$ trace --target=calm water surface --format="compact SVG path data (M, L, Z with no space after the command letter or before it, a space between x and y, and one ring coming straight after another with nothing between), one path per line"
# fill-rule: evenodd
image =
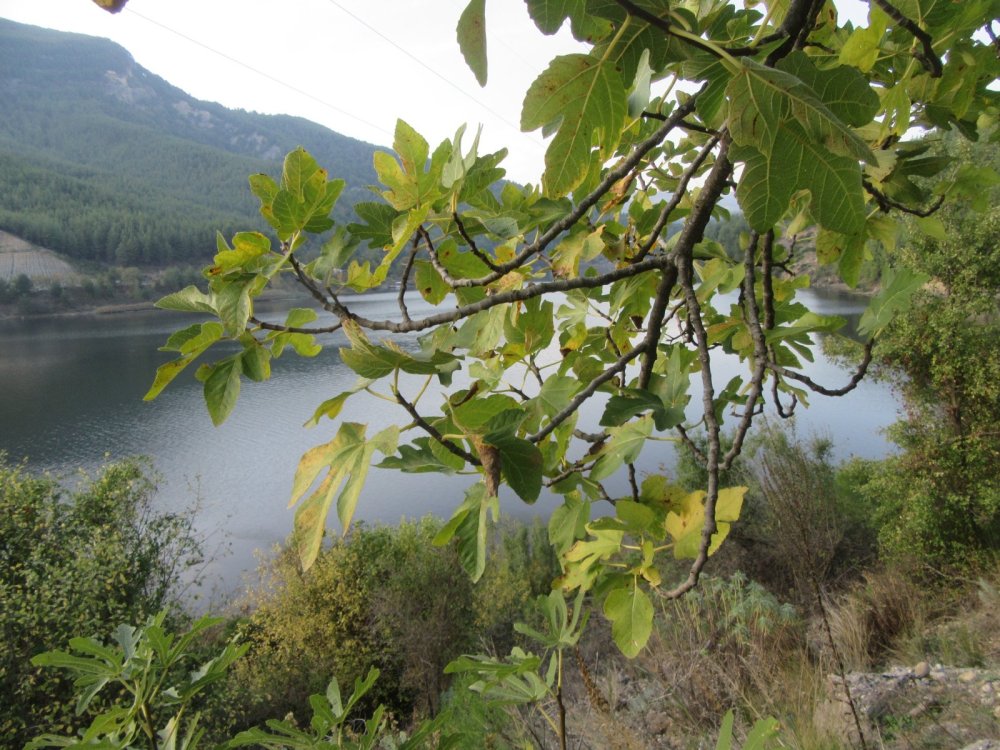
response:
M292 528L293 511L286 508L294 470L303 451L332 438L337 426L327 420L310 430L302 427L320 402L352 386L357 377L341 363L337 350L344 340L335 334L322 340L327 346L316 359L302 359L290 352L273 363L273 379L266 383L244 383L237 408L223 427L213 427L203 404L201 386L189 372L180 377L153 403L142 402L157 366L171 357L157 350L172 330L193 323L193 316L153 311L123 315L0 322L0 448L14 461L27 456L30 469L70 475L78 468L94 469L110 457L150 455L162 477L156 503L165 508L180 508L200 499L199 527L218 541L227 534L232 553L214 563L209 576L223 592L236 589L243 574L255 568L254 552L283 540ZM800 433L818 432L834 438L836 456L881 456L889 450L881 430L897 419L897 401L888 385L865 381L854 392L838 400L815 396L797 419ZM471 478L402 473L372 468L356 517L369 522L393 522L430 513L448 517ZM369 433L407 416L386 401L358 396L349 400L341 418L369 423ZM857 300L811 293L805 301L820 312L856 317L862 306ZM818 353L808 374L826 386L841 386L849 375ZM356 305L358 313L373 318L392 316L396 295L370 295ZM502 497L503 511L521 517L548 513L558 501L548 496L529 508L510 495ZM644 472L674 464L670 444L649 445L638 467ZM746 369L732 358L723 357L718 364L717 389ZM583 429L595 427L602 408L597 404L580 415ZM608 482L611 493L626 491L624 477ZM697 387L693 387L693 407L700 403Z

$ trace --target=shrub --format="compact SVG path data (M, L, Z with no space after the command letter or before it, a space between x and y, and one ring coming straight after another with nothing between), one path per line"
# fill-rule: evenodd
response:
M491 544L490 562L482 578L474 588L474 622L476 633L490 652L501 654L507 653L514 642L514 622L531 618L537 610L531 604L537 597L551 592L553 580L562 573L554 548L549 544L547 528L536 518L531 524L509 522L501 525Z
M474 649L478 637L486 638L497 648L510 642L513 620L518 619L533 596L549 589L558 569L540 523L529 526L510 524L493 540L490 570L475 587L459 564L455 546L437 547L431 543L442 524L434 518L403 522L396 527L355 525L349 535L324 549L308 572L302 573L293 544L285 545L261 566L261 583L249 592L244 603L248 615L238 627L252 647L248 657L235 666L224 693L218 697L210 721L219 736L259 723L270 716L292 713L298 721L308 721L303 709L310 694L323 691L332 674L343 685L363 677L372 666L382 675L365 698L365 711L383 703L397 717L438 712L447 684L443 666L460 653Z
M248 593L245 606L251 613L242 627L251 648L249 657L236 666L216 722L225 731L245 728L273 715L294 714L299 721L309 720L302 712L310 694L323 691L332 674L343 685L363 677L371 666L380 670L381 678L365 699L370 705L384 704L397 715L411 711L418 703L435 710L443 666L471 642L471 584L459 565L453 549L431 546L440 524L432 518L416 522L403 522L396 528L355 526L347 537L324 549L308 572L302 573L294 545L286 545L261 566L261 583Z
M59 676L41 672L29 663L33 655L65 644L69 637L109 630L121 622L142 620L160 609L170 608L174 617L180 617L178 580L186 567L201 560L201 541L194 532L191 512L165 513L153 509L154 482L146 461L128 460L105 466L96 477L84 477L77 489L69 492L53 478L31 476L23 467L11 466L0 455L0 641L5 645L0 658L0 734L18 746L40 729L63 731L79 725L86 717L74 717L70 701L71 685Z
M830 462L831 442L819 437L806 442L798 438L792 423L769 424L749 440L743 454L728 472L725 482L749 486L739 522L734 526L730 545L724 545L713 562L716 575L741 571L779 595L811 608L815 603L816 589L857 575L864 565L875 557L876 533L867 497L858 491L857 463L848 472ZM690 449L683 451L677 473L684 486L698 486L700 468Z
M666 602L649 653L640 657L640 664L660 687L664 702L660 707L695 731L714 724L729 707L743 705L749 693L766 691L771 678L789 658L789 653L799 648L802 623L792 605L781 603L761 586L737 573L728 579L705 578L697 590L678 600Z

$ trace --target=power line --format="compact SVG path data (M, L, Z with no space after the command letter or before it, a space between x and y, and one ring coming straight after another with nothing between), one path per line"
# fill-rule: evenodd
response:
M525 136L518 125L514 124L503 115L443 75L405 48L360 17L340 4L337 0L326 0L331 4L418 64L433 75L461 94L475 103L523 136Z
M125 11L126 12L179 37L235 64L255 74L326 107L331 110L385 134L391 138L394 134L380 126L341 108L294 85L282 80L243 61L229 55L160 22L150 18L126 6Z

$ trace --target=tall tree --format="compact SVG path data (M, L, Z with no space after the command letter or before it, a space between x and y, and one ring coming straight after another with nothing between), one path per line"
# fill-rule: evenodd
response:
M468 472L477 475L437 541L456 540L463 563L474 579L484 571L489 519L498 515L501 484L529 504L546 488L564 497L548 526L564 570L556 584L564 593L589 592L611 622L613 636L625 655L636 655L651 634L654 595L675 598L690 589L740 513L744 487L720 487L719 474L735 460L753 420L767 404L785 417L812 392L835 397L855 387L870 360L870 340L859 372L843 387L818 384L802 372L814 333L839 331L845 320L812 312L794 296L807 281L785 273L783 235L816 224L818 255L853 286L871 244L894 240L900 214L931 215L943 201L975 195L977 165L926 185L910 177L935 171L906 137L912 128L959 132L972 139L996 114L997 50L985 41L1000 7L996 0L871 0L867 27L842 23L832 2L795 0L748 7L725 0L530 0L527 7L540 32L550 35L566 24L588 51L557 56L537 78L524 98L521 126L551 136L539 187L502 183L504 151L488 154L463 147L465 128L434 148L405 122L397 123L393 153L375 154L380 200L355 204L356 222L337 226L329 216L344 186L301 149L288 154L279 180L260 174L249 179L271 233L241 232L219 242L204 291L191 287L160 300L161 307L215 316L173 334L165 346L178 357L161 367L147 396L152 399L189 364L226 341L220 358L198 369L210 415L219 424L235 407L242 381L268 379L271 359L292 348L305 357L320 350L316 335L341 332L347 339L339 355L360 376L357 385L318 406L313 420L337 419L346 400L377 396L398 403L402 423L369 436L366 424L342 422L334 439L305 453L296 472L292 499L303 566L315 560L331 509L347 529L372 460L402 471ZM695 427L705 431L705 487L692 493L677 488L666 475L636 479L635 459L665 438L686 441ZM279 273L293 276L320 308L292 310L280 325L256 317L255 298ZM735 260L703 235L723 196L734 194L752 231ZM873 300L861 323L864 334L876 336L926 278L899 271ZM472 0L457 25L460 48L481 82L488 77L484 0ZM404 263L397 316L369 319L345 292L362 293L382 284L397 257ZM561 598L548 604L555 649L572 643L579 607L570 618ZM735 353L746 365L745 377L719 383L714 353ZM656 558L664 553L692 562L682 579L663 583ZM579 409L590 401L602 411L599 429L578 430ZM311 260L302 255L312 236L335 230ZM604 484L622 472L630 491L613 497ZM417 315L407 306L417 293L439 310ZM378 262L358 262L361 242L382 249ZM420 333L418 352L393 342L392 335ZM732 423L734 442L724 450L720 437L724 421ZM609 501L610 516L592 518L592 502ZM719 295L737 290L736 305ZM691 379L701 391L692 405Z

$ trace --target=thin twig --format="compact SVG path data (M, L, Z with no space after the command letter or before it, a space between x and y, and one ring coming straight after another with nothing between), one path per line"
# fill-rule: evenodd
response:
M931 36L887 0L874 0L872 1L900 26L910 32L921 44L923 49L923 53L914 53L914 55L921 63L933 78L941 77L943 70L942 61L933 48L933 40Z
M866 191L874 198L880 209L883 213L888 213L892 208L918 217L925 218L937 212L942 206L945 200L945 195L939 196L929 207L921 209L914 208L890 198L882 192L877 189L868 179L863 179L862 184Z
M846 386L836 389L831 389L820 385L804 374L786 368L771 361L767 363L769 369L780 376L792 379L804 384L812 391L825 396L843 396L856 388L866 373L872 359L872 353L874 342L874 337L865 344L863 357L861 362Z
M686 193L689 181L698 171L711 152L719 142L720 136L713 136L706 145L683 173L671 198L662 208L646 242L641 246L639 251L635 256L632 262L638 262L644 259L656 243L667 224L670 215L678 206Z
M507 263L498 264L492 273L477 279L459 279L457 286L470 287L487 285L497 280L507 273L521 266L530 258L544 251L551 242L578 222L595 205L602 199L615 183L630 173L649 151L658 146L680 122L694 111L697 93L679 105L657 130L644 140L635 146L631 154L611 169L596 187L578 203L574 209L560 220L554 223L532 243L525 247L517 256Z
M343 326L341 322L325 327L312 328L289 326L265 322L252 315L248 320L261 329L289 333L296 333L316 335L335 332Z
M460 234L476 257L480 259L491 271L497 272L499 269L495 263L483 252L479 249L474 240L467 232L463 222L456 210L452 215Z
M596 377L575 396L566 407L558 413L542 428L535 433L525 437L529 442L536 443L542 440L564 421L572 415L599 387L613 378L620 372L624 370L628 364L646 350L646 342L644 341L622 356L606 370Z
M629 462L627 465L628 478L632 496L633 502L639 502L640 493L636 478L636 472L634 463Z
M475 466L481 466L480 460L451 441L447 440L434 426L430 424L417 412L416 407L405 398L397 389L393 388L392 392L396 400L410 415L416 424L448 451Z
M398 306L400 310L402 320L409 321L410 317L405 302L405 296L408 286L409 278L419 247L418 236L415 236L411 244L411 249L404 268L401 280L400 288L397 299Z
M747 250L744 265L745 272L743 301L746 321L753 345L753 368L746 405L733 437L733 442L722 461L720 469L725 470L731 467L732 463L741 452L744 441L756 412L757 403L762 393L768 355L763 332L759 318L755 287L756 253L760 235L754 232Z

